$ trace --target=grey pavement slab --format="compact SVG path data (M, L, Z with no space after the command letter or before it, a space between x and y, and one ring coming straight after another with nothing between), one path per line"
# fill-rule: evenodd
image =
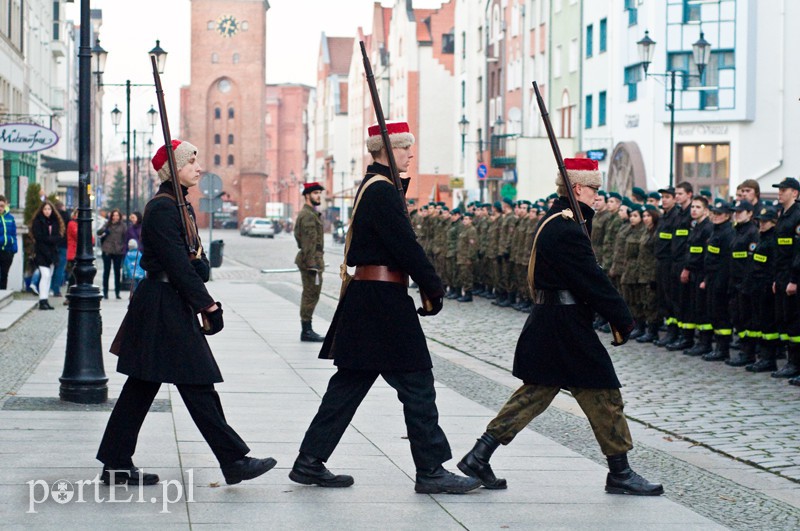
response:
M143 427L134 461L142 468L160 473L164 481L182 482L183 494L162 513L165 496L177 495L176 483L147 488L142 502L108 503L109 488L97 488L104 501L58 503L52 499L35 505L36 513L29 513L31 487L40 498L45 488L58 490L58 479L74 484L93 479L100 471L94 456L108 416L108 411L15 411L0 409L0 511L7 526L64 529L95 521L114 528L135 527L146 519L148 527L185 529L189 527L305 529L483 529L512 528L717 529L720 525L667 498L614 497L603 492L606 471L601 465L532 430L523 430L511 446L498 449L495 468L509 478L510 489L500 492L480 490L461 496L431 496L414 494L414 468L406 440L402 409L393 390L380 380L369 394L328 464L334 471L352 473L357 483L350 489L328 490L294 484L286 477L302 437L318 405L333 368L330 362L316 359L318 345L299 343L298 306L263 286L239 281L215 280L209 290L225 304L228 329L209 339L226 381L217 386L230 423L252 447L252 455L278 457L278 467L262 477L234 486L226 486L214 457L196 429L174 387L163 385L158 398L171 401L171 412L150 414ZM449 437L455 459L446 465L452 470L495 412L437 381L441 423ZM16 396L57 397L66 334L62 333ZM126 306L112 302L103 306L103 344L106 351ZM125 378L114 371L115 356L104 354L111 398L116 396ZM314 325L324 331L329 323L317 317ZM452 354L439 344L437 352Z

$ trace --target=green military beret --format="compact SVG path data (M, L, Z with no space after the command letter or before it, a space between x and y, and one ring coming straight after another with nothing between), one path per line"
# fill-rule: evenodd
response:
M712 194L710 190L708 189L701 189L699 193L700 193L700 195L704 196L710 199L712 196Z
M410 199L409 199L406 201L410 204L416 204L416 199L412 198Z
M645 205L644 206L644 210L651 211L657 211L658 209L655 205L649 204Z
M630 198L626 196L622 198L622 205L626 206L629 208L633 207L635 205L634 204Z
M638 212L640 215L644 210L643 205L636 204L632 203L629 207L629 212Z
M474 217L474 214L469 212L466 212L462 215L466 218L470 218Z
M436 206L446 207L446 203L442 201L438 201L440 202L436 202Z
M622 201L622 196L617 192L609 192L608 194L608 198L611 199L616 199L620 201Z
M491 209L493 205L490 203L483 203L481 206L484 208Z
M450 212L450 209L446 206L442 206L441 208L443 212Z
M643 189L639 187L633 187L631 193L633 197L640 199L643 201L647 199L647 194L644 189Z
M461 214L461 210L457 207L453 209L452 208L451 214L455 215L459 215Z
M510 206L514 207L514 203L513 200L507 197L503 197L502 201Z
M555 193L551 193L547 198L547 201L557 199L558 197L559 196Z
M603 191L602 189L597 192L599 196L603 196L602 197L607 199L608 198L608 194L604 189Z
M496 201L493 203L493 207L498 210L500 210L502 209L502 205L500 201Z
M657 200L661 200L661 194L657 192L651 192L648 194L648 198L651 198Z

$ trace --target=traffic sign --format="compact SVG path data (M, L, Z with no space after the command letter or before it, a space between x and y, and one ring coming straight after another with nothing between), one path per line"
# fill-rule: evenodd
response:
M477 175L479 180L481 180L485 179L488 173L488 169L486 165L484 164L480 164L477 169Z
M221 177L212 173L204 173L199 181L200 190L203 195L200 199L200 212L217 212L221 210L222 206L222 200L220 196L223 191L223 186Z

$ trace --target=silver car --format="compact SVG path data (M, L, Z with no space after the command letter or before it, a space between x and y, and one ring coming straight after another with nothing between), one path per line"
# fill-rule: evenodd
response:
M271 220L264 218L255 218L252 223L247 233L248 236L257 237L255 236L261 237L274 238L275 232L274 226Z
M251 228L252 222L256 219L258 218L254 217L246 217L242 222L241 226L240 227L240 235L247 235L250 228Z

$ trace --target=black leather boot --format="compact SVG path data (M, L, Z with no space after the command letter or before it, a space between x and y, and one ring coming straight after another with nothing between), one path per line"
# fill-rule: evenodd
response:
M462 296L457 299L457 302L473 302L473 300L472 291L468 290L466 290Z
M706 361L723 361L729 359L729 348L731 340L731 336L724 335L716 335L716 345L713 352L703 355L702 359Z
M113 470L113 482L117 485L122 484L137 485L141 484L146 486L158 484L160 479L157 474L145 473L141 471L136 466L128 467L116 467L105 465L103 468L100 479L105 485L110 485L111 481L111 473Z
M659 340L654 342L656 346L663 347L675 341L678 337L678 328L676 324L670 324L667 328L667 332L663 338Z
M324 337L320 335L313 331L311 321L301 321L302 329L300 340L303 342L324 342Z
M490 287L487 287L484 296L487 300L493 300L497 298L496 294L494 293L494 289Z
M276 460L272 458L259 459L250 457L245 457L221 467L227 485L237 484L244 480L248 480L253 479L262 475L273 468L276 464Z
M750 338L740 338L740 352L735 358L725 361L726 364L733 367L743 367L755 362L755 350L756 344L754 339Z
M788 348L788 352L787 356L788 360L786 364L780 369L770 374L774 378L793 378L800 375L800 355L798 355L798 347L791 345Z
M460 295L460 290L458 291L451 287L449 287L445 297L447 299L453 300L458 298Z
M440 465L429 471L424 471L418 470L416 475L415 492L426 494L436 494L440 493L451 494L462 494L478 488L482 485L481 480L477 478L459 476L448 471Z
M637 319L634 329L631 333L629 337L630 341L631 340L637 339L642 336L646 334L646 323L643 319L641 320Z
M605 491L614 494L626 494L648 496L654 496L663 494L664 490L662 484L651 483L631 469L628 463L627 453L606 457L609 465L609 472L607 476Z
M495 299L492 303L492 305L494 305L499 306L505 302L507 295L507 293L503 291L497 289Z
M788 380L789 385L800 386L800 376L798 376Z
M690 349L694 346L694 329L683 329L679 336L677 337L675 341L666 345L666 349L669 351L681 351L685 350Z
M505 479L496 477L489 463L492 454L498 448L499 443L494 437L485 432L477 441L473 449L464 456L457 466L459 470L468 476L480 479L484 487L491 490L503 489L507 489L507 483Z
M712 344L713 331L700 331L698 342L691 348L682 353L689 356L700 356L711 353L713 351Z
M750 372L771 372L777 370L777 364L775 359L776 341L767 341L761 340L759 358L756 362L746 366L746 370Z
M39 303L38 309L41 310L54 310L54 308L50 305L49 304L48 300L40 300Z
M294 482L306 485L316 485L328 488L341 488L353 486L354 481L353 477L348 475L335 475L329 470L325 466L322 460L301 452L298 456L289 474L289 478Z
M635 339L639 343L650 343L654 341L658 340L658 330L659 326L658 323L648 323L645 334Z

